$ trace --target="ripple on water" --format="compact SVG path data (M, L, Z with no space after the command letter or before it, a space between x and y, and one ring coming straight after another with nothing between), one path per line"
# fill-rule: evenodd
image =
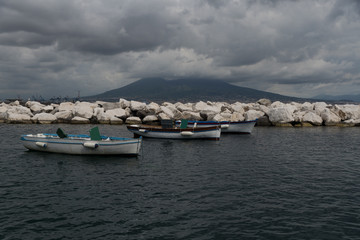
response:
M300 129L256 128L252 135L224 135L220 141L180 141L144 139L142 154L139 158L79 156L30 152L25 150L18 139L22 133L53 132L60 126L67 132L86 133L92 127L88 125L10 125L0 124L1 163L0 167L1 223L0 239L110 239L239 239L357 239L360 234L360 189L358 143L360 132L359 128L306 128ZM124 126L100 125L100 132L109 135L131 136Z

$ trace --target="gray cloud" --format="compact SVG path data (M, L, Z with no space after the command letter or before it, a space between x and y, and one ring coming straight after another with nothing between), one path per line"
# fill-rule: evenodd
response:
M219 78L239 85L277 93L302 97L308 97L319 94L356 94L360 75L358 68L360 47L360 3L354 0L316 0L290 1L280 0L232 1L221 1L205 0L201 1L133 0L124 1L108 0L103 1L97 0L82 1L78 0L35 0L31 1L9 0L0 0L0 98L15 97L20 94L23 98L36 94L48 97L60 95L65 96L76 96L79 89L82 95L95 94L125 85L140 78L151 77L177 78L196 77Z

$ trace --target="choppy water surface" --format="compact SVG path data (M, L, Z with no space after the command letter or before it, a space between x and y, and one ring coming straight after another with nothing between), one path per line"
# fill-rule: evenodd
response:
M74 156L26 151L20 141L20 134L44 132L54 133L61 126L67 133L86 134L92 125L16 125L0 124L1 159L0 164L0 239L360 239L360 163L359 150L360 128L319 127L315 128L276 128L256 127L252 135L223 135L220 141L144 140L141 157L124 157ZM124 126L99 125L101 133L111 136L131 136Z

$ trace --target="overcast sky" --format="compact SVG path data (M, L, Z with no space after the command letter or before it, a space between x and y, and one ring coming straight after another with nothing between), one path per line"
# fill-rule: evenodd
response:
M27 98L33 95L46 98L62 96L76 97L79 91L82 96L97 94L123 86L141 78L160 77L171 79L193 77L220 79L242 86L297 97L310 97L320 94L340 95L345 94L360 94L360 1L354 0L92 0L0 0L0 99L20 97Z

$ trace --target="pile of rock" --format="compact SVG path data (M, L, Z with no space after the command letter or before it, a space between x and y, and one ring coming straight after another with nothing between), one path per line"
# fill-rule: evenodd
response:
M85 124L89 123L110 124L137 124L141 123L150 124L158 124L160 120L167 119L171 119L175 120L180 119L198 120L219 121L238 121L258 119L258 126L339 126L360 126L360 105L350 104L339 105L335 104L333 105L322 102L311 103L309 102L301 103L291 102L293 103L272 102L267 99L261 99L255 103L243 103L237 102L233 103L219 102L175 103L166 102L159 104L152 102L147 104L142 102L121 99L117 102L104 102L98 101L94 103L86 102L64 102L60 104L55 104L45 105L35 101L27 101L24 106L17 101L8 104L4 103L0 103L0 122L7 123L38 123L42 124L51 123L74 123Z

